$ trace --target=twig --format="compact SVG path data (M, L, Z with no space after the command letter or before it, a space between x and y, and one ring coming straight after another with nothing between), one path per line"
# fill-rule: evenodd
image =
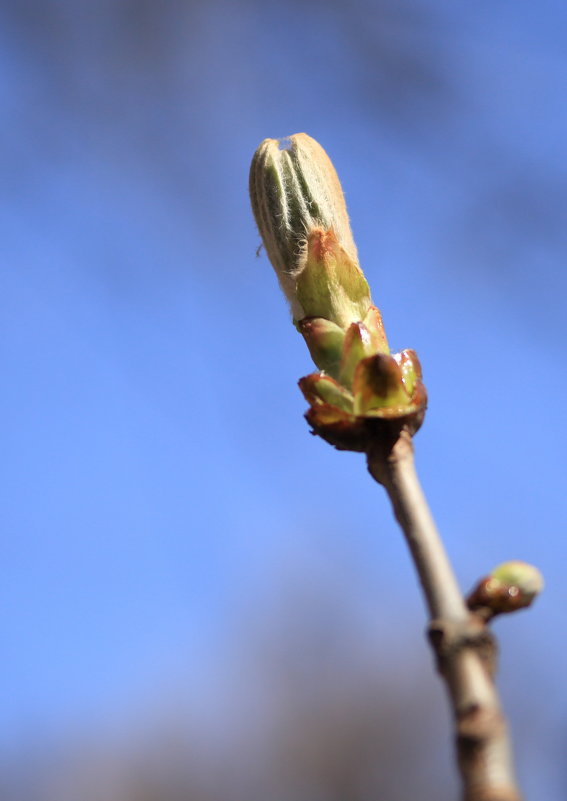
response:
M429 638L437 658L438 668L447 685L455 722L458 760L464 787L464 801L521 801L514 777L507 729L493 681L495 644L487 624L494 616L528 606L544 585L538 569L517 560L499 565L479 582L466 605L415 473L411 436L421 427L427 405L427 395L417 354L411 349L390 353L380 311L372 303L368 284L359 264L342 190L335 169L322 147L304 132L283 140L265 139L254 153L250 173L250 192L253 211L267 252L289 302L297 329L301 333L320 372L303 377L298 384L310 406L305 416L313 431L339 450L366 452L371 475L386 488L405 536L420 578L430 613Z
M463 783L463 801L522 801L516 784L506 723L492 678L494 641L484 621L468 610L429 509L415 470L411 436L404 429L393 445L386 446L378 440L368 453L368 465L371 475L385 487L393 506L396 517L404 533L423 588L430 616L429 637L437 658L439 672L446 683L455 722L458 761Z

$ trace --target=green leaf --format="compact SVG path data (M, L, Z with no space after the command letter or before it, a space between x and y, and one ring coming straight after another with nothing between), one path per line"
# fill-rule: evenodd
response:
M393 357L400 367L403 382L408 393L408 395L412 396L417 382L422 376L421 366L419 360L415 351L411 349L406 349L399 353L394 354Z
M366 328L370 337L371 347L370 353L375 353L379 352L389 354L389 348L381 314L378 308L374 306L370 306L363 320L364 325Z
M385 354L376 354L361 361L356 368L353 381L353 391L356 414L364 414L376 409L407 410L412 406L411 401L405 388L400 367L394 358Z
M305 318L296 324L299 331L303 336L308 346L312 358L317 367L337 379L342 355L342 348L345 337L344 331L336 324L328 320L320 318Z
M352 323L349 327L344 338L342 357L340 366L339 377L339 381L347 387L351 388L355 371L361 360L370 354L367 349L370 345L370 338L368 333L362 323Z
M340 245L333 229L316 228L309 233L307 240L307 250L305 263L297 277L296 284L297 299L306 316L321 317L330 320L345 329L353 322L362 320L366 314L371 303L369 288L363 273L359 266Z
M300 388L308 402L313 405L320 403L329 404L342 410L348 412L352 412L353 408L353 397L348 391L329 376L314 373L300 380L299 384Z

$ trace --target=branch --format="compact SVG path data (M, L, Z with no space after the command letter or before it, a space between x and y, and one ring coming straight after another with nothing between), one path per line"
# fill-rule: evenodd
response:
M514 779L507 729L493 681L494 641L486 625L494 616L528 606L544 584L538 570L519 561L504 563L483 578L465 603L415 473L411 438L423 421L428 400L419 360L412 348L391 354L379 309L373 305L368 284L359 264L342 190L335 169L321 145L303 132L284 140L264 139L253 157L250 173L250 193L253 210L266 250L290 304L297 330L302 334L319 371L300 379L299 386L310 406L305 416L313 431L339 450L366 452L371 475L386 488L406 538L421 582L430 614L429 637L437 657L438 668L447 685L455 721L458 759L464 787L464 801L521 801Z
M398 439L388 448L379 440L368 452L368 467L373 478L384 486L392 503L395 515L405 535L425 596L430 616L429 637L437 658L438 669L446 684L455 723L458 762L463 782L464 801L522 801L516 784L506 723L492 676L494 641L483 619L469 611L465 603L452 568L429 509L415 470L411 437L404 429Z

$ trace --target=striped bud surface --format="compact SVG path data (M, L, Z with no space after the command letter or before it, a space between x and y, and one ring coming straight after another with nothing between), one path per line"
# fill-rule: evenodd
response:
M307 317L320 317L336 323L343 328L364 317L371 303L368 285L358 264L357 252L351 231L342 188L332 163L322 147L306 133L299 133L282 140L266 139L259 146L253 158L250 173L250 194L253 212L268 256L275 270L282 288L290 303L294 319L299 321Z

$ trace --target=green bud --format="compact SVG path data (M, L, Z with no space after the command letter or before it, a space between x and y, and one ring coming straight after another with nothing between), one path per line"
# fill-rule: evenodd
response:
M507 587L509 593L515 596L520 595L528 605L542 590L544 586L544 581L541 572L534 566L528 563L517 560L506 562L501 564L492 570L491 574L491 578L503 585Z
M277 274L280 284L290 303L294 319L300 321L307 317L323 318L335 323L343 329L364 318L371 304L369 287L358 263L357 253L349 223L344 197L336 171L322 147L306 134L300 133L283 140L267 139L262 142L253 157L250 173L250 193L253 212L268 256Z
M487 620L499 614L510 613L529 606L544 587L544 580L539 570L526 562L516 560L501 564L492 570L490 574L481 580L469 596L467 602L470 609L484 616Z
M321 372L301 379L299 386L310 406L305 417L315 432L339 449L367 451L379 437L394 441L403 429L413 435L422 424L428 396L421 380L421 369L416 354L410 350L390 354L380 312L372 303L368 285L359 265L340 182L328 156L318 143L306 134L300 133L283 140L266 139L259 146L253 158L250 171L250 192L252 208L265 249L291 307L296 327L305 340L313 360Z

